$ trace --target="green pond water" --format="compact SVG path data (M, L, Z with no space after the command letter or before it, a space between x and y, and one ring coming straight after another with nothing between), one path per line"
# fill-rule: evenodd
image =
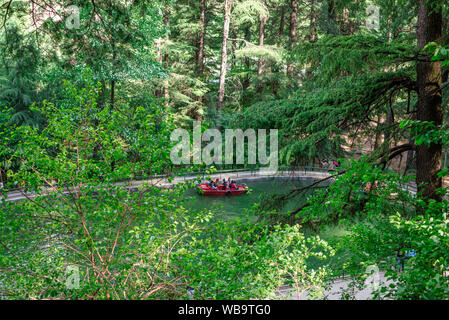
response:
M242 182L247 184L250 190L248 194L225 196L204 196L200 195L193 189L186 192L185 196L189 200L185 202L184 206L193 210L201 211L206 209L215 213L215 218L223 220L232 220L242 216L255 204L259 203L265 196L273 194L280 194L285 193L296 187L303 186L311 183L310 180L273 179L264 181L250 180L237 180L237 184ZM296 199L295 201L288 204L282 211L293 210L301 202L305 201L305 199Z

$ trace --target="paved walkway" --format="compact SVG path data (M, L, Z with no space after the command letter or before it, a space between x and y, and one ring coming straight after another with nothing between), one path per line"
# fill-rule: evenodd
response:
M241 171L218 173L203 176L205 180L208 176L215 180L217 178L221 180L228 177L239 182L244 182L256 180L263 180L275 178L298 179L306 180L309 179L313 181L326 178L330 176L329 172L324 171L309 171L305 170L285 171L268 171L257 170L253 171ZM163 188L170 188L178 183L197 179L201 175L193 175L189 176L175 177L170 183L166 177L148 180L138 180L130 182L119 182L117 185L137 190L139 186L146 183ZM35 194L28 192L24 194L21 190L16 190L8 193L7 201L11 201L14 202L23 200L29 198L31 199L35 197ZM412 193L416 193L416 187L412 185L407 185L403 188L412 192Z
M343 300L348 298L358 300L372 300L374 296L372 292L381 285L388 285L393 282L385 277L385 272L379 272L378 276L374 277L374 276L368 278L363 289L356 289L351 286L351 281L347 279L338 279L333 282L328 289L323 292L323 296L319 299L336 300ZM310 297L308 291L301 292L298 296L298 291L290 287L281 287L279 296L280 295L282 299L291 300L310 300L314 297Z
M329 173L325 172L298 170L296 171L281 171L277 172L271 171L272 172L262 171L242 171L219 173L208 175L204 175L204 179L210 176L213 180L217 178L221 180L228 177L239 182L244 182L252 180L263 180L273 178L277 178L308 179L315 180L329 177ZM131 183L125 182L120 182L116 184L132 189L137 188L141 185L146 183L163 188L171 188L176 184L182 182L196 180L200 175L190 175L192 176L175 177L170 183L166 177L148 180L132 181ZM16 190L8 193L7 201L11 201L13 202L35 197L35 194L28 192L24 194L21 190Z

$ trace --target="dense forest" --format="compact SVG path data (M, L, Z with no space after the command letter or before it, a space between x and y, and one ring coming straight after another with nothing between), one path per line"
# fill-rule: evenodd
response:
M0 0L0 299L279 299L278 288L286 285L320 300L334 278L349 275L353 287L363 287L371 265L390 282L373 288L374 299L449 299L449 284L448 165L449 59L449 4L442 0L126 0ZM191 131L199 121L202 129L279 130L279 170L319 169L327 174L309 184L266 196L232 222L214 218L214 211L190 209L183 195L204 178L224 170L259 169L260 165L246 163L174 164L170 159L172 131L179 127ZM161 180L170 182L188 174L198 177L160 189ZM337 164L332 170L321 170L328 161ZM14 193L20 194L22 201L9 201ZM329 238L326 231L344 230ZM398 261L407 265L398 272ZM350 291L341 296L351 300Z

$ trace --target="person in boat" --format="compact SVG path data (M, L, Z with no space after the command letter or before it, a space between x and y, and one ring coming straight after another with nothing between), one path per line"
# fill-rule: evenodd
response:
M368 181L365 186L364 190L364 194L366 195L374 189L373 184L372 186L371 182Z
M231 190L233 189L237 189L236 184L235 186L235 181L233 180L231 180L231 182L229 186Z
M321 163L321 167L324 168L328 168L329 166L327 160L322 160Z
M336 162L336 167L339 168L340 168L342 164L341 163L338 159Z
M208 183L208 185L209 187L218 191L218 187L215 182L214 180L213 182L212 178Z
M223 185L223 190L226 190L228 186L227 182L225 178L224 177L222 181Z
M367 182L365 187L364 189L364 193L367 194L372 191L376 191L377 187L378 189L378 184L379 184L378 180L375 180L374 184L371 184L371 182Z

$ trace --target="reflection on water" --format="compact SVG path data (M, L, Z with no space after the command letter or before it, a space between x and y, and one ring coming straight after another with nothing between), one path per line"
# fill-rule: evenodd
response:
M241 195L221 196L204 196L200 195L193 189L186 192L185 195L188 200L184 204L185 207L198 211L201 211L206 209L214 212L217 219L228 220L240 217L255 204L260 202L263 197L267 195L279 193L285 193L294 188L299 186L303 186L310 183L309 181L285 179L287 180L272 179L274 180L262 181L245 181L250 190L250 193ZM289 203L283 211L294 209L297 204L304 201L304 199L296 199L295 203Z

